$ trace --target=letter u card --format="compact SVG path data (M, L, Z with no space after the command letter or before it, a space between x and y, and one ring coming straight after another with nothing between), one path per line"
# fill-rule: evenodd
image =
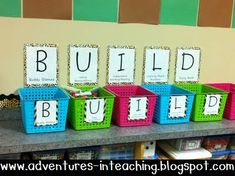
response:
M70 74L69 72L70 78L70 84L97 84L98 82L98 60L99 62L98 53L98 46L96 45L70 45L69 48L69 68Z
M85 122L91 123L94 122L103 122L104 120L105 112L106 108L105 103L105 99L89 99L91 100L86 100L85 105Z

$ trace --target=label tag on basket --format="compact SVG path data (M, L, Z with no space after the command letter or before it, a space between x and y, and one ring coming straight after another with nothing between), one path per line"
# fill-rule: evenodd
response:
M168 116L171 118L173 118L186 117L187 103L187 96L170 96L169 114Z
M177 58L176 67L175 82L197 82L199 81L200 65L200 48L182 49L181 48L177 50Z
M170 50L166 48L167 49L161 48L146 48L145 51L145 60L144 77L143 82L146 83L167 83L168 81L169 64L170 56Z
M56 101L36 101L35 108L35 116L34 125L37 126L55 125L58 123L58 102Z
M106 104L104 99L93 99L89 100L86 100L85 103L85 122L91 123L94 122L103 122L104 120L105 113L106 109Z
M51 45L47 44L43 45L31 44L33 45L25 45L24 51L25 57L25 85L28 86L33 86L52 85L56 85L57 83L58 74L57 67L57 49L56 45Z
M78 46L74 45L69 47L69 65L70 71L69 69L70 75L70 80L70 84L88 84L86 83L93 84L97 84L98 76L98 46L92 46L94 45L88 46Z
M131 120L135 120L146 119L147 117L148 100L148 98L146 97L131 97L129 100L129 114L128 119Z
M213 94L215 95L206 95L206 97L204 109L204 115L218 115L220 109L221 95L217 94Z
M119 47L121 48L115 47L110 47L109 50L108 72L108 78L107 82L110 84L121 84L134 83L134 77L135 71L134 73L135 67L135 48L133 47Z

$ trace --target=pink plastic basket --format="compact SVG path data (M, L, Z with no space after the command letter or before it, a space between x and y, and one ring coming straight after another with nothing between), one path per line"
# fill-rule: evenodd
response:
M231 120L235 120L235 84L229 83L212 83L214 84L209 84L209 85L223 90L229 92L229 93L226 104L224 114L224 118L230 119Z
M156 99L156 95L153 93L139 86L135 85L116 85L110 86L112 85L104 87L106 88L106 89L116 95L114 106L113 115L113 122L119 126L140 126L151 125L153 120L154 106L155 108ZM147 117L148 118L136 120L130 120L128 119L129 109L129 98L132 97L143 97L143 96L148 98Z

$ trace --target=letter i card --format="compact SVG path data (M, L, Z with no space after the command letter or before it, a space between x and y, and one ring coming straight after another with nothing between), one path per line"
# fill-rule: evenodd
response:
M129 100L129 114L128 119L131 120L138 120L142 119L142 120L147 118L148 102L148 98L146 97L131 97Z

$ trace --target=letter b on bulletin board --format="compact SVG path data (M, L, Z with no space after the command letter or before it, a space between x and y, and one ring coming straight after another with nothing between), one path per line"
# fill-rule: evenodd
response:
M56 85L57 83L58 76L57 67L57 49L56 45L48 44L32 44L28 45L25 45L24 51L25 63L25 85L27 86L36 85L34 86L49 85Z

